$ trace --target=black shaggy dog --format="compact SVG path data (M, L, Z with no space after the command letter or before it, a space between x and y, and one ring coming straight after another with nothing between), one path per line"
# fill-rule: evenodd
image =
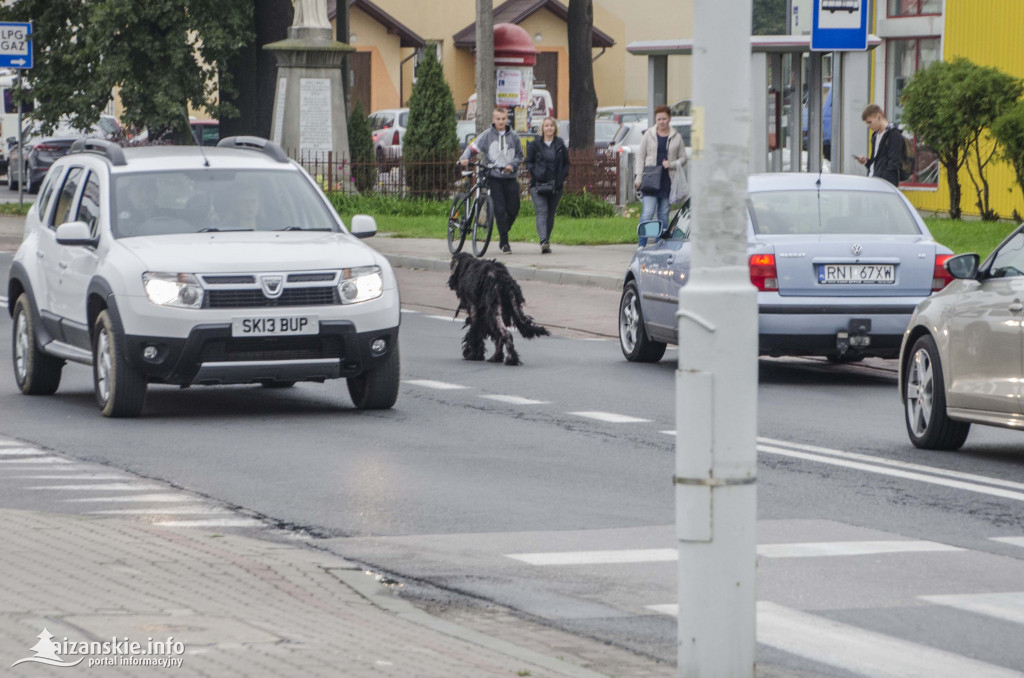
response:
M486 337L494 341L496 349L489 362L503 362L507 365L521 365L520 359L514 348L510 327L514 326L525 339L549 335L548 329L534 323L533 319L523 312L524 297L518 284L503 264L495 260L478 259L466 252L453 255L448 286L456 293L459 303L456 314L465 309L468 315L464 325L469 328L463 339L463 357L468 360L484 360Z

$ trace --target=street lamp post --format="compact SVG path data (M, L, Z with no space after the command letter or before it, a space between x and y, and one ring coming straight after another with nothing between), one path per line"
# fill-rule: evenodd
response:
M717 0L694 0L693 96L694 116L690 182L693 196L692 259L690 278L680 290L678 314L679 358L676 380L677 398L676 505L679 560L678 671L685 678L754 678L755 650L757 314L757 293L750 281L746 246L748 161L751 129L750 49L751 0L734 0L726 13Z

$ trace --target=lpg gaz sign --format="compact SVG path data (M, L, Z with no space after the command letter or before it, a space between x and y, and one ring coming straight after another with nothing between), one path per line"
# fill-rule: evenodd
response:
M30 23L20 23L0 22L0 68L7 68L30 69L33 65L33 54Z

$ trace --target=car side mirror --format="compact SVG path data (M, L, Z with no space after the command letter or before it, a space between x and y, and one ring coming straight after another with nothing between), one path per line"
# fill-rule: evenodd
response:
M979 269L980 259L979 254L969 253L955 256L949 259L944 263L944 267L949 274L954 278L959 279L977 279Z
M62 224L56 229L56 240L60 245L71 246L95 246L98 242L98 238L94 237L91 229L89 225L82 221L75 221Z
M660 221L655 220L640 223L637 230L639 243L641 246L652 240L660 239L662 232L662 225Z
M352 217L350 233L358 238L366 238L374 236L377 231L377 226L374 217L367 215L356 215Z

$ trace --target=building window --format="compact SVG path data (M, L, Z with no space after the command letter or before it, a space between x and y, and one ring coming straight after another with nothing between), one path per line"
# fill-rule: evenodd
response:
M888 0L888 17L903 17L925 15L938 15L942 13L941 0Z
M940 59L940 39L936 37L923 38L897 39L886 40L887 78L887 99L885 109L889 120L903 128L901 122L903 110L900 100L905 86L916 72ZM915 168L914 175L904 183L920 185L938 185L939 164L937 155L929 148L915 138Z

